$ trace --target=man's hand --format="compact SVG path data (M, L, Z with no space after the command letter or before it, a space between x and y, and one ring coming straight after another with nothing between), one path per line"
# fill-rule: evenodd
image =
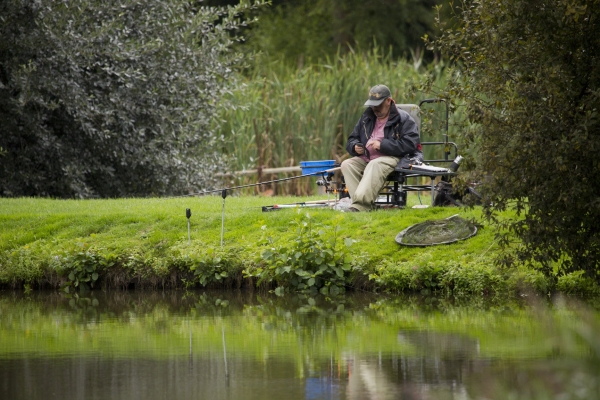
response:
M374 149L375 150L379 151L381 146L381 142L377 140L370 139L367 143L367 147L370 147Z
M354 146L354 150L357 154L362 155L364 154L364 148L361 143L359 146L358 144Z

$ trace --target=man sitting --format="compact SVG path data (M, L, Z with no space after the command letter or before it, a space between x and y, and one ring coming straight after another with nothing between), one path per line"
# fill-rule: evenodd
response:
M341 168L352 202L349 211L367 211L372 209L378 194L384 185L388 176L403 157L412 157L421 152L422 148L420 143L418 126L412 117L406 112L398 108L392 98L389 88L384 85L376 85L369 90L369 98L364 105L367 107L348 138L346 149L353 157L342 162Z

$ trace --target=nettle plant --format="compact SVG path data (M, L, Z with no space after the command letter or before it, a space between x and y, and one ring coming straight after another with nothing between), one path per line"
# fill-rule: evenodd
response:
M320 292L325 295L343 292L352 267L350 261L346 259L346 253L344 248L338 245L338 223L333 230L333 235L327 235L322 225L314 223L309 213L307 213L291 223L295 228L296 235L294 239L283 244L276 244L271 237L265 237L262 242L269 247L262 252L257 263L258 267L252 271L248 270L244 271L247 276L259 277L258 284L273 282L277 284L276 293L281 293L286 290L295 291ZM344 241L347 248L353 243L352 239L346 238ZM266 226L261 228L266 231Z

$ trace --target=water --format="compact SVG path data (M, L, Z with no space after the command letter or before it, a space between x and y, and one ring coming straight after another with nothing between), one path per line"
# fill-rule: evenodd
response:
M0 399L412 399L597 398L600 392L598 360L598 314L561 300L553 303L534 301L488 304L480 300L463 305L428 298L354 294L334 299L238 292L144 293L133 292L93 293L73 299L57 293L23 294L0 292Z

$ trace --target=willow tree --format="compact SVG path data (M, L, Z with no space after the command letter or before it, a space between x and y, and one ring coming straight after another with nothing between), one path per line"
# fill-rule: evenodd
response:
M456 62L455 74L446 95L464 103L470 126L463 134L471 161L479 172L487 200L485 208L488 217L494 218L497 211L514 207L521 217L500 223L500 228L508 228L502 242L507 243L510 231L519 237L523 245L516 254L523 260L532 261L550 275L584 270L588 276L598 279L600 256L600 185L596 180L600 171L600 11L600 0L467 0L456 15L457 24L433 44Z
M199 3L182 0L150 1L87 0L81 1L57 0L48 1L22 0L7 0L0 3L0 157L0 195L5 196L105 197L154 195L180 193L210 186L215 172L221 169L226 160L219 150L217 109L228 105L227 96L233 83L233 71L242 58L231 50L238 28L244 24L239 15L252 6L218 7L200 7Z

